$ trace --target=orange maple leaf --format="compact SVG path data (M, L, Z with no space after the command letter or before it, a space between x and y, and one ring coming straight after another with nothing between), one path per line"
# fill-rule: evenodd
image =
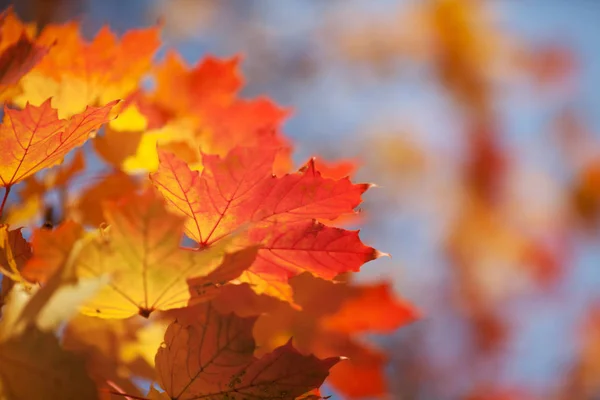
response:
M252 355L255 347L252 335L252 327L256 318L240 318L233 314L221 315L209 304L198 307L192 307L178 313L177 320L170 325L165 334L164 345L159 348L156 357L156 365L161 385L172 399L193 399L201 397L209 399L226 398L230 399L261 398L276 398L284 400L292 400L315 388L319 387L327 376L330 368L339 362L340 357L333 357L321 360L312 355L303 355L293 348L291 341L258 359Z
M277 178L272 173L272 167L277 151L276 147L239 147L231 151L225 159L211 155L203 155L204 168L202 174L189 168L186 163L172 154L159 149L159 170L151 175L151 179L173 210L186 218L186 233L203 247L209 246L230 235L233 231L246 224L251 224L248 233L239 245L262 244L255 264L244 275L243 280L253 284L257 291L290 300L291 294L287 285L287 278L306 270L314 274L331 279L341 272L358 271L361 265L381 255L375 249L362 245L357 233L325 226L316 222L313 218L334 219L344 214L350 214L361 201L361 194L370 186L365 184L352 184L349 179L334 180L322 178L311 162L297 173Z
M59 119L56 110L51 107L49 98L39 107L28 104L23 110L13 110L5 107L5 114L3 122L0 128L0 182L2 186L9 187L40 170L60 163L66 154L71 150L81 145L89 138L91 133L107 122L110 110L116 105L118 101L113 101L102 107L87 107L85 111L66 119Z
M261 146L269 142L268 145L279 149L275 157L273 165L273 172L277 175L283 174L289 171L292 165L291 154L291 146L288 139L281 135L279 130L285 118L290 114L289 110L281 108L267 98L260 97L256 99L248 100L237 99L230 104L223 106L204 107L200 133L198 139L204 151L213 154L225 156L241 142L247 147Z
M46 59L42 61L36 69L45 74L59 80L66 74L90 80L98 79L111 85L124 82L137 84L139 79L150 67L152 58L159 45L159 32L157 28L137 29L127 31L120 39L106 26L102 27L93 40L89 43L82 39L79 32L79 27L77 23L70 23L63 25L49 25L40 33L40 41L44 43L57 43Z
M247 146L257 146L261 137L256 133L264 130L278 130L285 118L289 115L290 111L277 106L270 99L262 97L250 100L237 99L236 96L243 84L239 69L239 56L224 61L209 56L192 68L188 67L176 52L168 52L165 61L155 70L157 89L149 96L154 102L154 110L146 109L147 118L156 120L157 110L163 110L163 114L167 114L177 121L191 121L196 128L194 133L196 141L205 152L224 156L238 144L243 143ZM273 169L277 174L287 172L292 164L291 157L291 148L287 139L278 133L274 139L282 150L277 154Z
M203 155L203 174L190 170L187 164L172 154L159 150L160 165L159 170L151 175L152 181L174 209L186 216L186 233L202 246L208 246L225 237L242 224L249 223L298 222L317 218L334 219L340 215L354 212L354 208L361 202L361 195L369 188L368 184L352 184L348 179L336 180L322 178L311 161L297 173L277 178L272 173L272 166L276 151L272 149L237 147L223 160L219 156Z
M38 42L45 46L53 45L44 58L21 81L22 93L13 100L21 106L28 102L35 104L40 104L49 97L53 98L52 102L61 116L69 116L81 111L85 106L103 104L116 99L122 99L135 92L143 75L150 69L152 58L159 45L158 27L129 31L119 39L106 27L102 28L90 43L81 38L79 23L70 22L63 25L47 25L39 35Z
M168 327L164 339L164 347L159 348L155 362L162 386L174 398L192 398L193 393L218 391L225 387L233 375L255 359L253 355L255 344L252 335L252 328L256 318L240 318L233 314L221 315L208 303L183 310L179 310L175 313L177 320ZM187 368L189 374L185 373Z
M239 59L235 57L228 60L222 61L213 57L208 57L204 59L193 68L189 68L177 53L170 51L162 64L157 67L155 71L157 87L153 95L154 101L160 106L174 115L196 115L209 105L222 105L229 104L242 86L242 80L238 70L238 63Z

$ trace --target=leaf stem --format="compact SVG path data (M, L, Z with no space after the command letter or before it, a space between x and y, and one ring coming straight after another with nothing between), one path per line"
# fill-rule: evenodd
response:
M5 188L5 193L2 202L0 206L0 218L2 217L5 206L6 203L9 196L12 185L7 185Z

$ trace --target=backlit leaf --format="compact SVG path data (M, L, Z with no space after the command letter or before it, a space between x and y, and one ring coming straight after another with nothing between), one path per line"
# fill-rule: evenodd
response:
M162 202L150 189L139 195L133 194L123 200L107 204L105 208L105 218L109 226L90 236L86 245L77 261L77 265L80 276L97 276L109 273L112 282L82 309L85 314L106 318L124 318L137 314L147 317L155 310L159 309L163 310L185 306L190 298L187 279L207 275L214 271L219 265L224 254L223 248L218 246L203 250L196 250L180 248L179 243L182 234L183 222L180 217L170 214L165 208Z
M225 387L231 378L253 360L254 342L252 335L252 328L255 318L241 318L231 314L222 316L208 303L177 313L177 321L171 324L165 333L164 344L159 348L155 361L162 386L172 398L181 399L193 398L202 393L218 392Z
M203 246L209 246L228 236L233 231L246 224L251 225L241 245L261 244L257 259L251 268L242 277L242 281L253 284L258 293L267 293L289 301L291 293L286 284L287 278L305 271L330 279L342 272L357 271L361 265L379 256L378 252L362 244L357 233L325 226L315 222L313 218L334 219L341 215L353 213L368 185L351 183L347 178L336 180L323 178L315 169L312 162L296 174L288 174L280 178L272 175L272 167L278 147L260 147L236 148L226 158L204 155L203 160L204 168L201 174L190 169L185 162L173 155L159 149L160 166L156 173L151 174L152 181L175 212L185 217L186 234Z
M241 86L242 81L238 71L238 59L234 58L224 61L211 57L205 59L192 68L188 67L177 53L172 51L167 54L165 61L156 69L157 88L154 94L155 101L162 107L176 115L187 114L196 114L207 106L229 104Z
M230 314L226 316L219 314L207 304L202 312L189 310L168 328L164 344L157 352L156 363L161 385L172 399L243 399L247 398L291 400L321 385L331 367L339 362L338 356L322 360L310 355L306 357L293 348L291 342L258 359L253 356L254 344L252 333L253 318L241 318ZM188 315L195 315L191 321Z
M3 122L0 128L0 183L4 186L10 186L44 168L50 167L60 163L66 154L73 149L81 145L89 138L91 133L108 121L108 115L113 106L117 104L116 100L101 107L89 107L83 112L68 119L58 119L56 110L52 108L48 99L40 107L27 105L24 110L12 110L5 107L5 114Z
M148 71L153 56L159 45L157 28L131 30L118 39L107 27L103 27L91 42L85 41L79 33L79 23L68 23L63 25L47 25L40 34L39 42L43 44L54 44L50 51L34 69L22 79L23 93L16 98L17 104L24 106L27 102L38 105L52 96L52 105L58 110L60 117L67 117L79 113L87 106L104 104L117 99L122 99L136 90L142 75Z

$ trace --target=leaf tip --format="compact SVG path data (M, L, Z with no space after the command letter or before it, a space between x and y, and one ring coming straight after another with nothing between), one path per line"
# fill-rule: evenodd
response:
M112 108L119 104L123 103L125 101L122 99L116 99L106 104L106 106Z
M390 253L382 252L378 250L374 250L374 259L376 259L382 257L387 257L391 259L392 257Z

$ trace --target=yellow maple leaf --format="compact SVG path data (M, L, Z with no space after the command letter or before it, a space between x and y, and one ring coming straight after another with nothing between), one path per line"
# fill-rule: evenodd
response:
M160 198L150 189L140 195L134 194L118 202L114 202L105 206L105 217L109 227L89 235L87 244L82 250L77 261L78 274L82 277L94 277L108 274L112 277L110 284L102 289L95 297L82 308L83 314L107 318L125 318L138 314L147 318L155 309L165 310L185 306L190 298L190 294L187 282L188 278L208 275L218 267L224 255L225 244L199 251L180 247L179 242L183 233L183 219L168 212Z

